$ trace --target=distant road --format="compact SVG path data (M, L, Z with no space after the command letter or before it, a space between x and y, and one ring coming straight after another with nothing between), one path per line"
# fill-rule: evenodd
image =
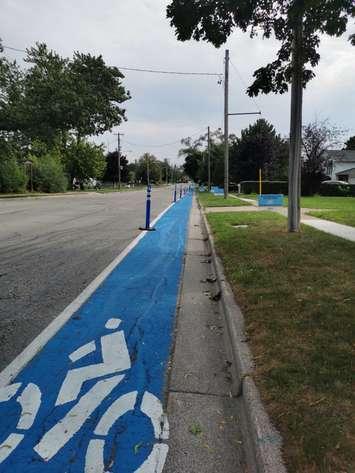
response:
M95 193L35 198L0 199L0 371L18 354L127 246L139 233L138 227L145 223L145 191L130 191L128 192L101 194ZM152 206L152 219L171 203L172 189L153 189Z

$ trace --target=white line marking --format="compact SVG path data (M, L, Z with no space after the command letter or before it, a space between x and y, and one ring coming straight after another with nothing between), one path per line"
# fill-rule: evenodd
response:
M117 399L108 409L104 414L100 420L94 432L95 435L99 435L106 436L114 423L117 419L125 414L129 411L134 409L135 404L137 397L137 391L126 394Z
M33 449L46 461L50 460L80 429L84 423L101 403L120 382L124 376L115 376L115 377L103 380L98 382L83 396L80 399L61 421L60 421L46 433L38 444Z
M129 369L131 365L130 359L123 331L120 331L101 337L102 352L103 362L69 370L64 380L56 401L56 406L61 405L74 400L78 398L81 388L86 381L122 371Z
M62 327L72 316L87 300L110 274L133 249L146 234L148 232L142 231L113 261L113 262L104 269L71 304L70 304L24 349L0 374L0 387L8 385L45 345ZM157 222L174 204L171 204L150 223L153 227Z
M21 417L17 425L17 428L27 430L32 426L34 422L41 403L41 392L37 385L29 383L26 387L22 393L17 399L21 406Z
M104 473L105 469L104 464L104 449L105 441L97 439L92 439L89 444L86 455L85 464L85 473Z
M142 402L141 407L142 412L148 416L151 420L153 425L156 439L167 439L169 431L168 430L167 418L165 417L163 412L162 405L159 399L149 392L145 392Z
M22 440L24 436L23 434L19 434L13 433L8 436L2 444L0 444L0 464L7 458L18 445Z
M17 392L21 386L23 384L21 383L16 383L11 385L0 388L0 402L6 402L10 400Z
M75 362L84 357L90 353L94 352L96 350L96 346L95 341L93 341L86 344L79 348L69 355L70 361Z
M115 318L111 318L106 322L105 327L108 329L113 329L111 330L118 328L122 321L119 319Z
M166 459L169 448L166 444L155 444L151 453L148 458L135 473L162 473L163 469Z

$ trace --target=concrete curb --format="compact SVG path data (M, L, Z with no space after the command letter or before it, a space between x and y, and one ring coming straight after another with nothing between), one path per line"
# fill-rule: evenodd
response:
M250 473L286 473L286 469L282 459L282 438L273 426L263 405L257 388L253 378L254 366L245 331L244 317L234 298L233 291L225 276L222 263L215 250L214 239L204 212L200 207L203 219L204 229L209 240L212 260L221 294L221 303L225 319L227 348L232 356L232 373L234 388L234 394L238 396L238 400L241 411L241 426L245 442L245 452Z

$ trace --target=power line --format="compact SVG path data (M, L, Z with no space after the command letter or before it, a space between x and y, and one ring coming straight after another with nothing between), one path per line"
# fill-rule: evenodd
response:
M153 148L165 147L170 146L181 143L181 139L172 142L160 144L139 144L130 142L130 141L125 140L123 141L131 146L142 147L155 147ZM203 131L202 132L201 130L191 135L188 137L193 137L201 134Z
M241 74L237 68L234 64L230 58L230 62L232 66L237 74L239 78L242 82L244 86L244 87L248 88L248 86L246 83L246 82ZM254 97L250 97L254 103L254 104L259 111L261 112L261 108L259 103L258 103Z
M151 69L139 67L114 66L121 70L131 71L136 72L150 73L170 75L200 76L221 77L222 75L221 73L207 72L202 72L180 71L172 71L155 69ZM3 45L3 48L18 52L22 52L26 53L26 50L21 49L17 48L11 46Z
M222 75L221 73L199 72L191 72L185 71L187 72L176 71L154 70L156 69L134 68L125 67L119 66L115 66L122 70L151 73L162 74L175 75L179 75L200 76L208 76L221 77Z
M5 49L8 49L13 51L22 52L26 52L26 50L21 49L5 45L1 46Z

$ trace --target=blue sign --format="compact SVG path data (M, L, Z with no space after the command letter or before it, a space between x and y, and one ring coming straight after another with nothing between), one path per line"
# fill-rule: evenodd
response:
M167 453L168 422L164 413L162 403L165 374L171 343L172 332L192 198L190 196L171 207L156 225L156 232L147 233L92 295L10 384L0 388L0 473L97 473L101 472L120 473L162 473Z
M211 192L215 195L224 195L224 189L217 186L212 186L211 188Z
M258 202L259 202L259 206L282 206L284 205L283 196L282 194L260 194Z

